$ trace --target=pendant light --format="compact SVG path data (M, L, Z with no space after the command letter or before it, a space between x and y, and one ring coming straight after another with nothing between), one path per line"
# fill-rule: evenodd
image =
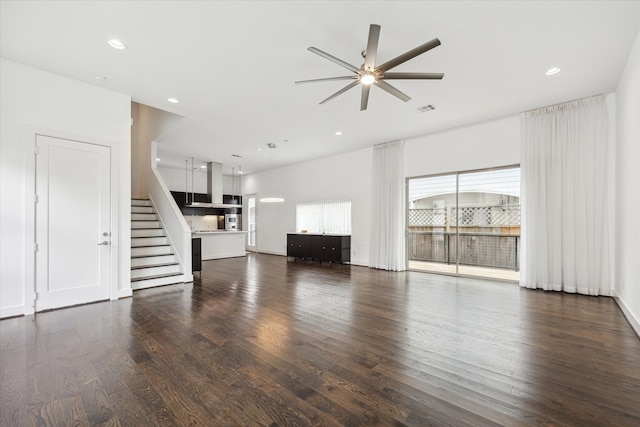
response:
M280 197L276 197L272 195L271 190L271 184L273 176L273 170L272 172L273 164L273 154L276 147L276 143L268 143L267 145L270 149L270 165L269 176L267 186L267 192L266 192L269 196L261 198L259 202L266 203L277 203L284 202L284 198Z

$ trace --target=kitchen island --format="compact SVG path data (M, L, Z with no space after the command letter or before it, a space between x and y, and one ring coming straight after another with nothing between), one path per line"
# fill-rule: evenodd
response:
M201 248L202 260L207 260L225 258L246 256L246 245L247 232L243 231L207 230L195 230L192 234L192 238L201 238Z

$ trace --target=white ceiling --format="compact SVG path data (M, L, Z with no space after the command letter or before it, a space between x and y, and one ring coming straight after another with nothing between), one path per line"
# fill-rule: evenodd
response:
M640 1L356 1L156 1L4 1L0 2L0 55L15 61L130 95L134 101L185 117L157 138L162 163L172 159L181 168L186 158L224 163L226 174L239 165L246 172L362 148L397 139L413 137L578 98L614 91L634 40L640 28ZM392 84L413 98L407 104L376 88L372 89L368 110L360 112L360 92L358 87L321 106L317 103L346 85L347 81L296 85L294 81L350 74L339 66L306 50L312 45L359 67L362 61L360 53L365 47L370 23L382 25L377 59L380 64L437 36L442 45L400 66L392 71L445 72L443 81L396 81ZM111 37L122 40L129 48L119 52L106 44ZM437 109L423 114L416 109L431 103ZM555 66L563 71L549 78L544 71ZM266 146L270 141L279 145L274 154ZM166 102L169 96L180 100L179 105ZM107 81L96 81L96 74L107 76Z

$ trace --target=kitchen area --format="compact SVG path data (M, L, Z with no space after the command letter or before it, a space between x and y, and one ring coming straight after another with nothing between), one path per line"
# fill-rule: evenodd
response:
M192 159L185 161L185 169L165 167L159 162L157 167L192 232L192 248L194 271L200 270L200 261L215 259L246 256L246 245L247 233L242 230L242 196L238 194L240 190L240 175L233 173L231 177L222 175L222 164L214 162L196 162Z

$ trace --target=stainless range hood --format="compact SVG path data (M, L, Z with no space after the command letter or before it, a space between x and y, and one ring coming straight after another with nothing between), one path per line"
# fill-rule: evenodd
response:
M242 207L238 204L227 204L223 203L222 176L222 164L215 162L207 162L207 194L208 198L212 202L197 202L193 201L193 165L192 168L192 201L190 204L186 204L185 207L200 208L237 208Z

